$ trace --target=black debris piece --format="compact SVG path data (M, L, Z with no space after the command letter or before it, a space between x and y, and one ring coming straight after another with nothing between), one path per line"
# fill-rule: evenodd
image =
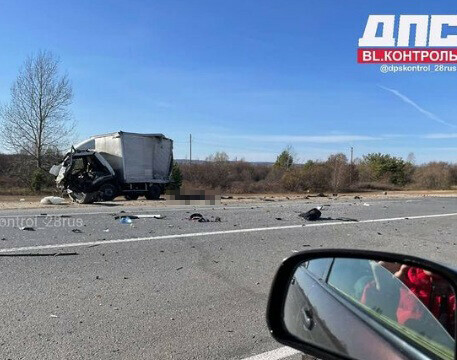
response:
M193 221L202 222L221 222L221 218L219 217L214 218L214 220L210 220L210 219L204 217L202 214L198 213L194 213L189 216L189 220Z
M199 220L203 218L203 215L199 213L194 213L189 216L189 220Z
M19 229L22 231L34 231L36 230L32 227L20 227Z
M279 221L283 220L283 218L279 217L274 218Z
M79 229L75 228L77 229L74 229L70 230L74 233L83 233L83 231Z
M178 271L184 268L182 267L178 267L176 270Z
M319 193L315 195L308 195L304 198L308 198L309 199L311 197L329 197L323 193Z
M65 253L59 252L55 253L24 253L20 254L16 253L8 253L0 254L0 257L50 257L61 256L65 256L80 255L76 252L67 252Z
M359 200L361 199L361 196L356 195L355 197L354 195L354 199Z
M2 236L1 241L6 241L7 240L4 236L3 238Z
M321 211L316 208L314 208L304 213L300 213L298 216L310 221L315 221L319 219L320 219L322 213L321 212Z

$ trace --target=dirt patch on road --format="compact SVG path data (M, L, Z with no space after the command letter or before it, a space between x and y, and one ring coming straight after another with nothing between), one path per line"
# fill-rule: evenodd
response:
M307 200L320 202L324 199L335 201L347 201L357 199L395 199L425 197L457 197L457 190L435 191L402 191L349 193L339 194L322 194L326 196L316 194L248 194L226 195L222 197L221 203L224 205L244 203L274 202ZM141 199L129 201L120 197L111 202L97 203L88 205L84 205L73 203L70 199L66 198L64 204L58 205L43 205L39 203L43 196L34 196L0 195L0 210L12 209L53 208L88 208L96 206L116 207L117 206L162 207L166 206L166 200L150 201L145 199Z

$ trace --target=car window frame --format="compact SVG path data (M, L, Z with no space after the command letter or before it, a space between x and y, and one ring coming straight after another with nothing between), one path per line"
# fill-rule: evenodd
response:
M417 341L403 333L387 321L379 317L372 314L372 310L357 301L343 291L332 285L328 282L336 260L336 258L332 258L331 265L328 270L327 275L325 281L321 281L322 285L338 300L339 296L345 298L343 299L350 304L350 308L354 307L361 311L366 316L375 321L381 325L385 325L388 329L400 338L407 342L410 346L414 347L418 350L430 355L432 358L438 355L422 345ZM449 358L449 360L457 358L457 353L454 346L454 352L453 356ZM454 339L454 343L457 344L457 339ZM319 280L319 279L310 272L308 272L312 275ZM348 257L344 259L352 259ZM406 327L409 330L413 331L413 330Z

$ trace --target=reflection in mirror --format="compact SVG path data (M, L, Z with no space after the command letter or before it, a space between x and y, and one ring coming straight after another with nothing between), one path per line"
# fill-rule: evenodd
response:
M455 339L455 292L449 282L439 275L427 270L398 263L365 259L337 258L322 258L308 261L298 266L290 283L284 307L284 322L287 330L298 339L331 351L357 359L403 358L402 352L440 359L454 359Z

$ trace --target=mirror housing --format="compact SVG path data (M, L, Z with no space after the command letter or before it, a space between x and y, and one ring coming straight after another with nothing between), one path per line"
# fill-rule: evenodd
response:
M296 271L299 266L313 259L332 258L371 260L398 263L430 271L434 274L438 275L448 282L457 293L457 272L447 266L414 256L383 252L363 250L343 249L318 249L297 253L284 260L280 266L273 281L268 302L266 317L268 327L272 336L279 342L307 354L321 358L330 359L352 359L352 358L332 350L299 338L288 329L284 320L284 311L287 295ZM400 339L392 341L392 346L397 347L402 352L404 357L398 358L408 358L427 359L430 358L419 351L413 350L409 353L403 349L405 342ZM303 325L311 329L313 324L306 324L304 321ZM454 358L457 353L454 346ZM379 359L387 358L380 355ZM379 322L375 325L379 328ZM455 332L453 336L455 340Z

